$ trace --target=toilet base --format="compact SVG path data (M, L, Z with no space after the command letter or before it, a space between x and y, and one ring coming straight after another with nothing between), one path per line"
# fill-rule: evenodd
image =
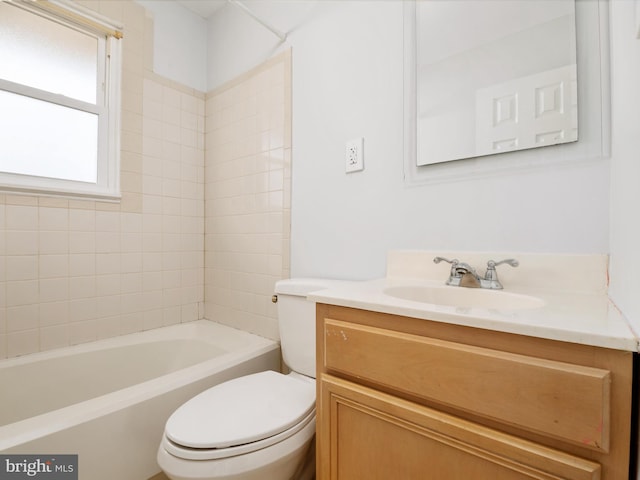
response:
M307 453L303 462L300 466L298 470L293 476L291 480L315 480L316 462L316 453L315 434L308 448Z

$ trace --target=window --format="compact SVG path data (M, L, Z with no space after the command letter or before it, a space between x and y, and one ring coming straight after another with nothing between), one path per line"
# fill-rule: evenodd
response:
M0 1L0 189L11 191L41 192L100 198L113 198L119 196L119 119L120 31L106 20L62 1L39 2L16 0Z

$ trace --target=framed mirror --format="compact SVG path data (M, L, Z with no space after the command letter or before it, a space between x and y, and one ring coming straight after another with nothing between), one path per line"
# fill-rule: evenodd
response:
M608 43L608 1L540 0L461 0L405 2L405 115L404 128L405 134L404 177L406 183L414 184L522 168L603 157L608 155L609 136Z
M449 0L445 1L417 1L415 8L416 73L417 113L416 125L417 151L416 161L418 166L578 141L578 102L575 1L571 0L521 0L515 1L493 0Z

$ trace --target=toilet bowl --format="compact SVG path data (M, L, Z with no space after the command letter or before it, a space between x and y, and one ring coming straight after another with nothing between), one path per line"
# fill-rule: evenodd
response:
M168 420L158 455L158 462L167 475L174 480L199 479L231 480L270 479L279 480L292 478L302 463L311 445L315 430L315 384L313 380L294 373L286 375L271 371L267 371L234 379L207 390L193 398L179 408Z
M315 453L315 304L305 300L308 293L326 288L333 282L314 279L292 279L278 282L276 286L282 352L284 360L291 370L289 374L267 371L232 379L202 392L178 408L167 421L157 457L158 464L171 480L304 480L313 478Z

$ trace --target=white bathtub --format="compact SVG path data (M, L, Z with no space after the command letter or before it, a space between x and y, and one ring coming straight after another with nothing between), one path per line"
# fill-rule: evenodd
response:
M280 366L279 345L275 342L206 320L202 320L51 351L0 361L0 452L23 454L78 454L79 480L145 480L160 471L155 459L166 419L181 404L203 390L234 377L271 369L278 370Z

